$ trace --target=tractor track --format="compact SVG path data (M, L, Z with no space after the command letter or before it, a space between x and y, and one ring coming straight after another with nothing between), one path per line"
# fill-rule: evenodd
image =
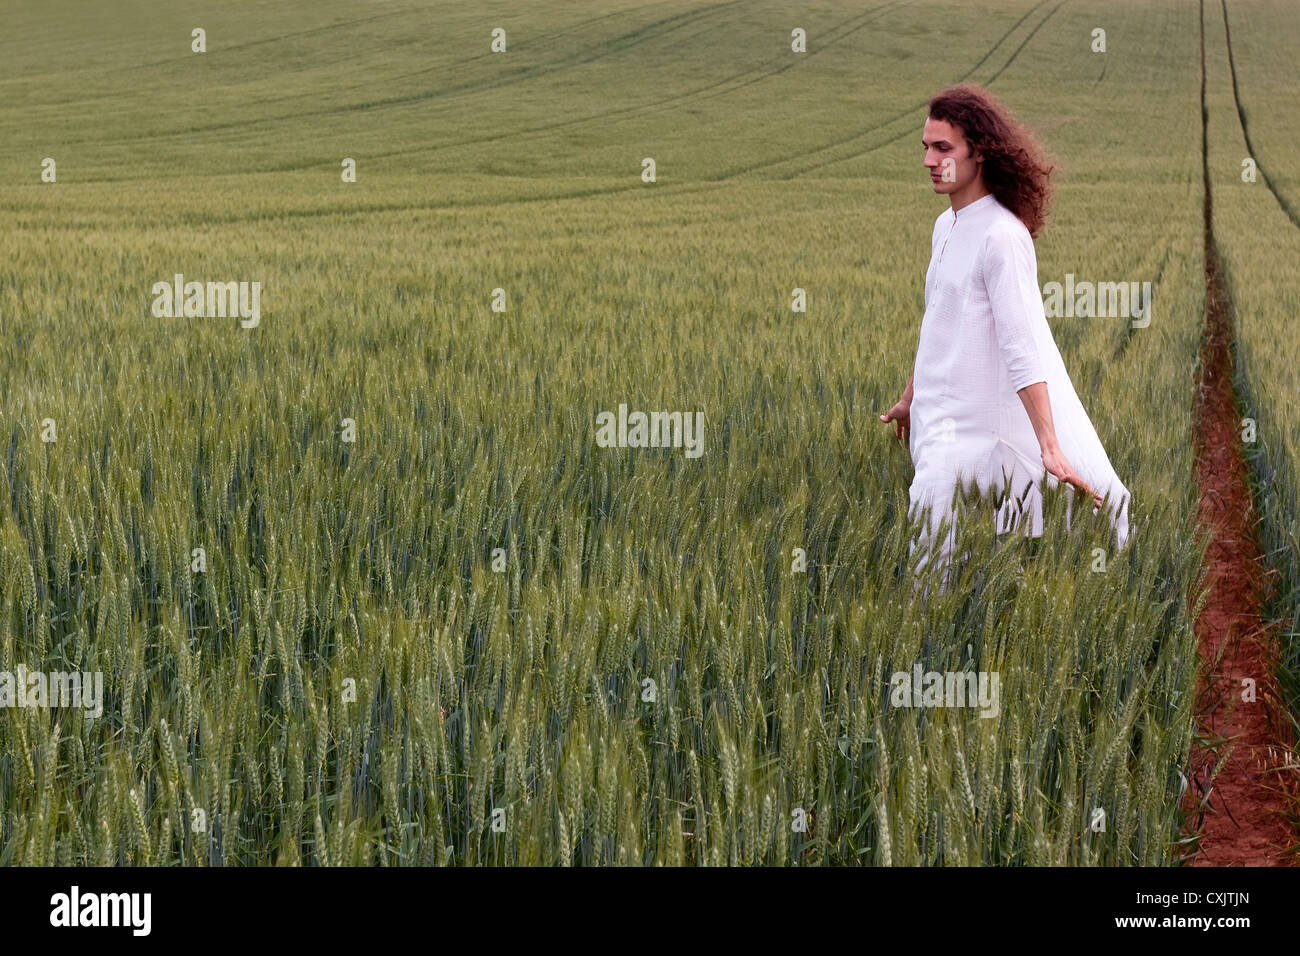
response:
M1235 314L1214 233L1209 155L1204 0L1200 3L1202 140L1206 290L1206 322L1197 381L1194 421L1195 471L1200 491L1198 517L1209 539L1201 581L1209 590L1195 626L1202 667L1195 704L1197 731L1191 753L1184 809L1193 855L1183 858L1194 866L1295 865L1295 751L1277 682L1278 644L1277 623L1263 620L1265 572L1246 462L1242 454L1234 376L1233 336ZM1246 694L1246 680L1255 681L1254 700Z

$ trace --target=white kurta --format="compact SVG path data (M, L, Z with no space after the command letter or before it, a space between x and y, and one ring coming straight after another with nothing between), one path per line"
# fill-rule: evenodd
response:
M925 547L924 568L942 517L947 516L957 482L967 486L974 480L985 493L1008 494L996 513L996 531L1003 534L1024 521L1026 534L1041 535L1043 516L1039 480L1046 476L1049 489L1060 483L1043 468L1038 439L1017 390L1036 382L1046 382L1055 431L1064 456L1088 485L1109 499L1110 515L1119 548L1127 541L1129 493L1116 474L1074 388L1048 325L1038 284L1035 248L1028 229L990 193L955 212L950 208L937 217L932 237L932 257L926 277L925 308L915 363L908 443L916 472L910 488L910 507L916 515L923 504L933 505L931 522L911 548ZM947 566L954 543L954 528L941 545L938 563Z

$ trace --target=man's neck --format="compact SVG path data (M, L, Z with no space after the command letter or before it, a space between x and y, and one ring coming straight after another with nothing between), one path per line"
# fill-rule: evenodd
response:
M950 194L951 206L955 216L962 208L990 194L990 193L981 180L974 180L961 190Z

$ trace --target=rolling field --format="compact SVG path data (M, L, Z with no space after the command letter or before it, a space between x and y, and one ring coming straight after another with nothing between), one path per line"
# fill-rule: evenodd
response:
M99 20L80 3L15 3L0 33L0 328L0 671L103 673L102 715L73 707L0 707L0 864L275 865L1171 865L1190 843L1178 805L1194 731L1195 615L1203 596L1192 451L1193 374L1205 318L1199 6L1151 2L818 2L795 14L779 3L613 2L455 5L396 2L132 3ZM1040 280L1150 281L1152 319L1053 317L1053 336L1117 473L1133 493L1133 540L1118 552L1103 520L1065 528L1058 494L1043 538L996 541L989 518L961 518L972 551L951 594L914 598L909 563L909 453L875 417L896 401L913 369L933 219L949 205L929 189L919 143L929 97L959 80L989 85L1047 144L1062 167L1050 225L1036 244ZM1294 278L1273 257L1295 255L1300 233L1273 196L1300 198L1275 98L1289 86L1284 3L1228 6L1237 74L1266 183L1241 184L1242 141L1225 54L1210 61L1216 227L1238 301L1242 385L1258 423L1269 542L1295 603L1300 485ZM597 416L620 409L702 412L701 447L601 447ZM890 675L922 671L996 673L997 710L897 706ZM260 283L259 315L161 315L156 284ZM790 51L795 27L807 30L808 52Z

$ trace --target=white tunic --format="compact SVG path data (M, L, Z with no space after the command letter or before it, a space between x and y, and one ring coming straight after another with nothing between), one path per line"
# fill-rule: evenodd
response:
M933 505L931 534L948 511L957 481L999 494L1011 491L995 515L998 534L1011 530L1028 514L1026 534L1042 535L1042 502L1037 483L1045 474L1049 489L1060 483L1043 468L1038 439L1017 390L1036 382L1046 382L1053 422L1062 453L1082 479L1100 495L1109 495L1110 518L1120 548L1127 541L1129 492L1117 476L1073 386L1046 319L1038 279L1034 243L1025 225L990 193L955 212L950 208L937 217L932 237L932 257L926 278L924 312L915 364L908 444L916 472L910 488L910 508ZM954 541L951 533L943 546L941 564L949 559Z

